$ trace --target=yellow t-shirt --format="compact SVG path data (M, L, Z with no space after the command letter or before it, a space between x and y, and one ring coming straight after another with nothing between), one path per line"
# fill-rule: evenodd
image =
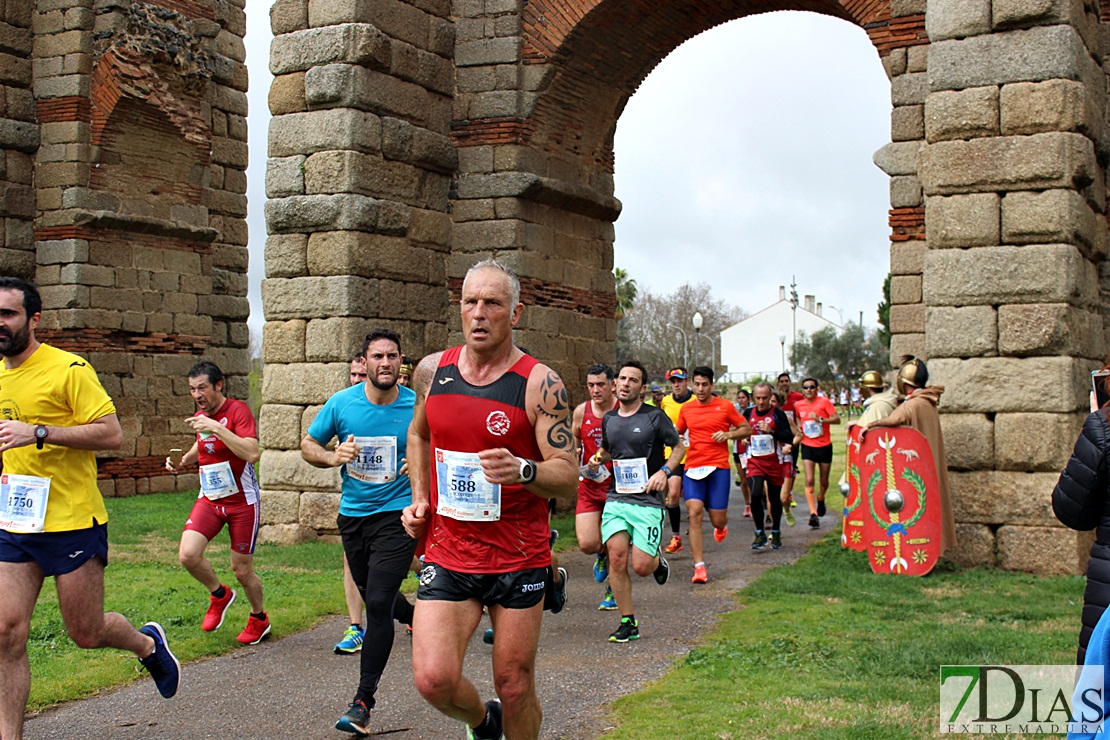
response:
M695 398L694 394L688 391L688 396L686 400L682 402L675 400L673 393L669 393L664 396L661 402L660 406L677 429L678 418L682 406L691 401ZM672 448L665 446L664 451L665 458L669 458ZM685 464L686 460L685 453L680 464Z
M0 418L21 421L29 424L62 427L84 425L116 412L114 405L88 362L80 356L43 344L18 368L11 370L0 360ZM97 467L94 452L49 444L49 438L41 451L33 444L8 450L2 454L3 473L51 478L45 525L46 533L82 529L107 522L108 517L97 483Z

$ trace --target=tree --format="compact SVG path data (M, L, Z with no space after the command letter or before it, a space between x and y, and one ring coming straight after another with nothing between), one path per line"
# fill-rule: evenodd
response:
M616 281L616 295L617 299L616 314L616 319L619 321L623 319L627 313L633 309L638 290L635 280L629 277L627 271L619 267L614 269L614 273Z
M891 289L891 275L889 272L883 283L883 301L877 305L878 320L880 325L878 332L878 338L884 348L889 351L891 339L890 325Z
M618 361L633 357L640 359L652 374L660 374L677 365L714 365L715 372L719 374L723 367L719 364L720 332L746 317L744 310L713 298L709 284L701 283L696 285L684 284L671 295L658 295L647 289L640 294L633 309L628 312L622 324L627 324L624 341L618 341ZM695 312L702 313L703 324L695 358L695 332L691 321ZM684 356L683 330L687 336ZM716 353L706 336L716 345ZM714 361L709 360L712 352Z
M868 369L883 371L889 366L889 352L882 344L879 330L873 330L867 335L859 324L851 322L840 332L830 326L808 335L802 331L791 352L791 360L803 375L810 376L822 381L833 381L852 382Z

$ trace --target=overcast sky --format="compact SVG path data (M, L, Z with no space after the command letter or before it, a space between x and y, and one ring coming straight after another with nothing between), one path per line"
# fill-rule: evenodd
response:
M714 295L753 314L778 299L778 287L796 277L799 291L840 309L844 319L875 326L882 282L889 269L888 178L871 161L872 154L889 140L890 89L878 55L861 27L818 14L791 11L766 14L731 22L692 39L674 51L652 73L629 102L619 122L616 140L616 194L625 207L616 225L615 265L625 268L640 287L667 294L685 282L709 282ZM251 327L258 332L263 322L259 284L264 275L265 220L263 215L267 128L269 23L267 13L249 13L247 42L251 84L249 196ZM826 317L838 322L837 311L826 308Z

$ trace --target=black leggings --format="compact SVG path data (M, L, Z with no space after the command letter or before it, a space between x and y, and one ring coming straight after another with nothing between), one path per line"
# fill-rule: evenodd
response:
M753 476L748 478L751 489L751 502L752 518L756 531L763 531L765 519L764 500L765 491L770 501L772 524L772 531L780 531L781 518L783 510L781 499L781 484L772 484L768 478L762 476Z

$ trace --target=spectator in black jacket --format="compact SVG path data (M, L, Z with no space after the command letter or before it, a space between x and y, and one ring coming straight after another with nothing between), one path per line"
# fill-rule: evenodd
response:
M1081 621L1081 626L1077 663L1083 664L1090 636L1110 601L1110 407L1105 407L1088 415L1071 457L1052 493L1052 502L1054 513L1060 522L1072 529L1086 531L1097 528L1097 538L1091 549Z

